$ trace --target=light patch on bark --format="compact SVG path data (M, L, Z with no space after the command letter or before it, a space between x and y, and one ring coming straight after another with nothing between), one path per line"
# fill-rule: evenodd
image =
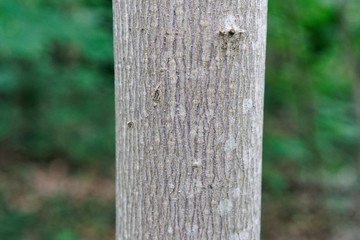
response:
M236 149L236 143L235 139L228 139L225 143L225 144L224 148L226 153L230 154L232 151Z
M236 188L232 190L232 197L235 198L235 199L240 197L241 193L241 192L240 188Z
M233 206L232 201L228 199L223 199L225 200L220 201L218 208L218 211L221 216L224 216L228 214L231 210Z
M253 107L253 103L252 99L245 99L243 105L243 111L244 113L248 113L251 109Z
M238 233L240 234L236 234L236 233L230 236L229 240L249 240L249 233L245 231L242 232Z

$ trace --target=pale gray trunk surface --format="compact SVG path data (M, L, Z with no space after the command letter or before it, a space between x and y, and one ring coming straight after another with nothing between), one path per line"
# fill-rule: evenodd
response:
M258 240L260 235L261 172L264 78L266 34L267 0L113 0L114 17L115 79L116 106L117 194L116 239L227 239Z

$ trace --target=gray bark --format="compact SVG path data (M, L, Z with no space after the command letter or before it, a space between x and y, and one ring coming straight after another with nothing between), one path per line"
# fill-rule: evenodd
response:
M268 0L113 0L114 28L116 119L116 151L117 167L116 190L117 204L116 239L260 239L261 173L263 109L267 5Z

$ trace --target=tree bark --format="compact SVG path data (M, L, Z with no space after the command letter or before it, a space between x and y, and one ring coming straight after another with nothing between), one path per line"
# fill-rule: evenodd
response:
M117 163L116 194L117 202L116 239L227 239L256 240L260 238L261 174L264 79L266 35L267 0L113 0L114 26L116 127L116 155Z

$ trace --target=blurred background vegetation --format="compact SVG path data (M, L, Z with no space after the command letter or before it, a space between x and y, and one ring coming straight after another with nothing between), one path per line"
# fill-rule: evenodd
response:
M114 123L112 29L112 16L111 1L99 0L0 0L0 239L13 240L43 240L114 239ZM262 240L318 240L325 239L360 240L360 193L359 189L360 151L360 2L356 0L269 0L269 7L264 136Z

